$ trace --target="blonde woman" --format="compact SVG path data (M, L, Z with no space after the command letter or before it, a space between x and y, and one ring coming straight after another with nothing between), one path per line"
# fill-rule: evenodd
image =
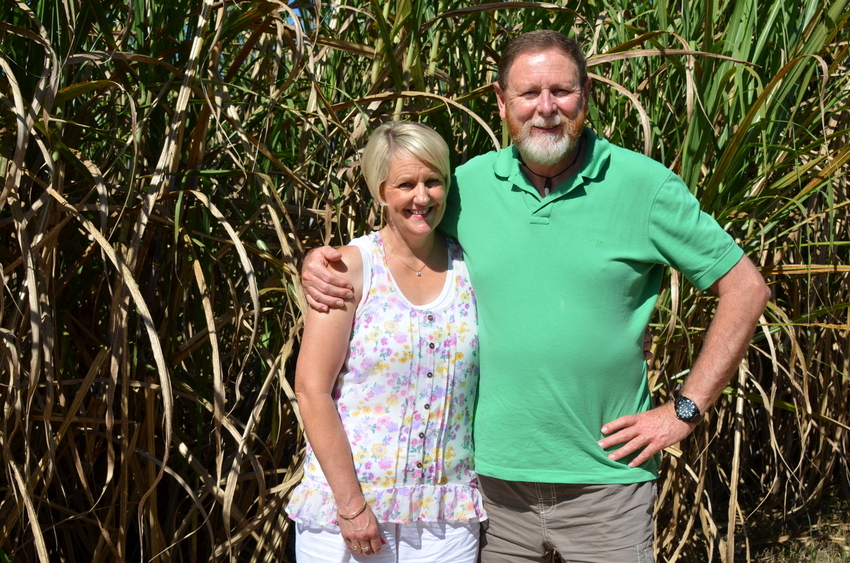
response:
M433 129L413 122L389 122L376 129L362 155L362 172L372 195L386 210L386 227L340 248L342 259L331 267L354 288L354 296L341 308L324 313L309 309L296 370L296 391L309 443L303 481L294 492L287 511L297 523L296 553L299 563L361 560L375 562L473 562L477 559L479 523L485 516L474 470L471 420L478 378L478 338L475 300L459 244L435 231L444 213L449 181L449 156L447 144Z

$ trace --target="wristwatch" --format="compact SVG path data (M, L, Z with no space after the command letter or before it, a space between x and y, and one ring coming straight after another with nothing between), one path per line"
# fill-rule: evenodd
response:
M696 423L700 421L702 417L702 414L696 404L690 399L684 396L679 396L674 400L675 411L677 418L688 423Z

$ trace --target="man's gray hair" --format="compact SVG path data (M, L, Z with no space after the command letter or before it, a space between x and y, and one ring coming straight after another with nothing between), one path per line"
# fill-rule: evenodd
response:
M374 199L382 205L386 204L379 191L387 178L390 162L394 158L416 157L436 169L444 186L448 191L450 166L449 159L449 148L445 141L435 130L421 123L402 121L388 121L374 130L363 152L361 159L361 170L368 187Z
M507 88L507 78L510 68L518 56L527 53L537 53L549 50L558 50L571 59L577 68L581 85L585 84L587 80L587 69L586 60L581 48L577 41L553 30L535 30L521 35L512 41L504 51L498 65L498 82L503 91Z

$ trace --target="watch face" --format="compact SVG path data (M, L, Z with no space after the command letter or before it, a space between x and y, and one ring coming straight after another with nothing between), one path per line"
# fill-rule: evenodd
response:
M678 397L674 402L676 415L679 419L689 423L697 421L701 414L698 408L694 402L686 397Z

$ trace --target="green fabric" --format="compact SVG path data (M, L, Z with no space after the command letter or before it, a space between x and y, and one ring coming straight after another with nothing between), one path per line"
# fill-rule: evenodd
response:
M474 426L477 472L505 480L590 484L632 483L653 479L657 474L657 457L638 468L628 468L626 461L612 462L598 445L601 425L618 417L647 410L651 405L642 350L643 335L660 290L664 264L679 270L700 289L708 288L736 264L744 253L710 216L701 212L698 203L680 179L656 161L598 139L588 128L584 132L588 151L579 172L542 200L521 171L514 146L478 157L457 169L441 229L461 240L479 307L481 376Z

